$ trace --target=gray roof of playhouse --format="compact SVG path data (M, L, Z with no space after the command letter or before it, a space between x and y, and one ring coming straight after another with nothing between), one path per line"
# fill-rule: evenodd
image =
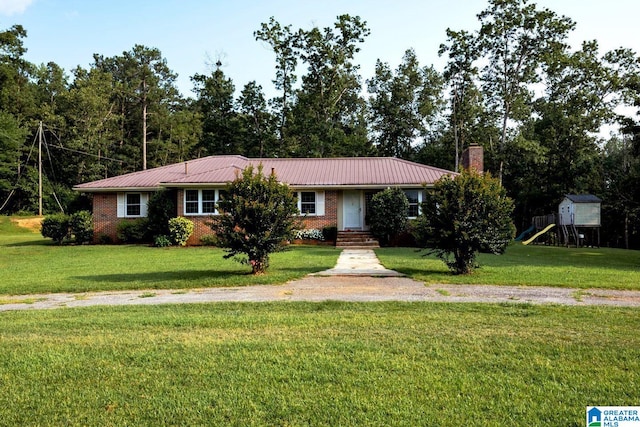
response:
M568 194L564 196L574 203L601 203L601 199L594 195L589 194L579 195L572 194Z

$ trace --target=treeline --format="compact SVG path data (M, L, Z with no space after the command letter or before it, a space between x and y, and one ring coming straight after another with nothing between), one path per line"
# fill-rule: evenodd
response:
M601 53L597 41L585 41L579 49L573 49L566 43L576 24L569 18L522 0L489 0L487 8L479 13L477 29L448 29L438 53L448 60L444 71L420 63L414 51L408 48L397 69L378 59L373 76L362 77L354 58L370 32L364 19L340 15L332 27L297 30L272 18L255 31L256 42L271 46L275 60L273 81L278 94L270 100L255 81L238 88L219 65L208 74L192 75L194 98L180 94L175 84L176 77L158 49L138 45L114 58L95 54L89 69L78 67L68 73L53 62L35 66L24 59L26 30L18 24L0 33L0 212L37 211L36 131L40 122L44 123L45 211L58 210L53 193L64 208L73 210L85 202L69 189L78 183L208 155L227 154L266 157L394 156L457 171L462 150L473 142L485 146L485 168L498 178L516 202L516 224L519 230L528 226L532 216L553 212L565 193L593 193L603 198L603 244L640 248L640 128L635 111L640 104L640 65L636 52L623 48ZM600 128L620 124L622 132L603 141L599 136Z

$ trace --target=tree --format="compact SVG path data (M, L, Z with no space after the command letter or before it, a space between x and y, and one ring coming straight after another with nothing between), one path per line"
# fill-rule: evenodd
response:
M130 170L147 169L147 141L161 139L166 132L167 136L170 125L167 120L179 97L175 82L177 76L169 68L159 49L136 45L130 51L126 51L120 56L105 58L100 55L94 55L95 68L111 74L114 92L112 100L115 104L120 126L119 142L121 146L121 156ZM149 162L151 167L160 166L156 161Z
M276 76L273 82L276 89L282 92L281 96L274 99L272 103L278 116L278 129L280 142L283 143L287 140L287 129L293 95L293 85L296 83L297 77L295 73L298 59L295 49L297 43L300 36L300 31L296 33L291 31L291 25L285 26L281 26L272 15L268 23L262 23L260 30L254 32L254 37L258 40L268 43L272 48L276 56Z
M221 215L213 217L211 225L219 240L219 244L227 251L223 258L229 258L240 255L239 262L251 265L253 274L264 274L269 265L269 254L285 249L285 241L292 239L298 226L296 216L298 212L296 198L287 185L279 183L275 174L264 176L262 165L255 169L250 165L226 187L226 193L218 205Z
M409 202L404 192L399 188L389 188L377 193L372 197L370 207L368 213L368 221L372 234L379 239L381 244L386 245L396 236L405 230L407 225L408 219Z
M440 44L439 55L448 54L449 59L444 71L443 77L450 87L449 101L450 105L449 126L453 134L454 152L454 170L459 172L461 155L465 148L471 143L485 143L481 139L479 129L483 120L482 95L476 84L478 70L474 63L478 58L477 38L466 31L458 32L447 29L448 44Z
M527 228L532 216L555 211L559 200L567 193L589 193L603 196L604 185L618 180L610 174L621 169L612 165L607 166L608 171L602 168L602 151L598 133L604 124L612 124L619 119L615 111L617 107L629 102L633 97L626 87L628 82L638 76L638 63L635 53L621 48L600 56L597 41L583 42L581 49L574 52L558 51L546 57L545 90L532 106L535 113L530 119L524 122L519 132L505 152L505 165L503 183L516 202L516 223Z
M283 27L272 18L268 24L262 24L261 30L254 33L255 37L270 44L276 55L276 78L273 83L283 95L273 100L274 113L278 119L278 131L281 147L278 151L284 156L309 157L343 156L356 154L365 155L371 152L364 118L366 105L361 96L361 80L357 71L359 67L353 61L361 43L369 33L366 23L356 16L340 15L332 27L292 30L290 26ZM307 73L301 76L301 86L295 90L293 86L297 79L295 73L298 62L307 64Z
M20 127L19 123L11 114L0 111L0 211L3 211L8 205L9 199L12 195L13 187L16 183L19 167L21 148L26 135L26 131Z
M420 245L443 260L454 274L469 274L474 270L477 251L484 251L497 254L504 252L508 243L515 236L515 229L511 220L513 201L506 196L506 191L497 180L488 175L481 175L474 171L464 171L455 177L445 176L437 181L433 190L427 192L422 207L422 211L416 226L416 239Z
M242 127L244 134L242 138L245 143L243 154L249 157L275 157L280 154L276 143L275 118L267 109L267 104L262 91L262 87L253 81L246 84L241 92L238 102L241 115Z
M14 25L10 29L0 32L0 109L11 114L21 123L32 117L37 108L31 81L34 71L34 65L23 59L23 57L27 50L23 44L23 40L27 35L27 31L20 25Z
M603 193L602 216L603 235L607 242L611 245L628 249L640 249L640 149L640 127L636 126L627 130L628 134L620 138L611 138L604 147L604 176L605 188Z
M485 96L491 108L500 115L501 127L501 134L493 153L498 165L498 178L501 182L504 166L504 159L510 122L520 122L530 116L531 98L531 85L540 82L545 58L560 50L564 50L567 46L565 42L569 32L574 29L575 23L568 17L559 17L549 9L538 10L535 4L528 4L528 0L489 0L489 7L478 15L481 25L478 40L479 51L488 62L481 74Z
M235 87L231 79L226 77L224 73L220 68L220 62L217 68L209 76L197 74L191 78L194 85L194 92L198 95L194 105L202 117L202 137L198 149L197 155L243 154L241 136L238 130L239 126L238 115L234 107L234 96Z
M442 106L442 98L443 78L431 67L420 67L414 51L410 49L405 52L402 62L394 74L387 63L378 60L376 64L375 77L367 81L368 90L372 95L369 100L372 123L373 137L379 155L410 159L414 158L416 142L420 137L424 137Z
M292 136L298 141L298 156L321 157L344 155L343 146L362 146L367 144L365 129L358 129L365 124L359 119L365 105L360 96L361 84L358 68L353 62L355 54L360 50L359 46L370 33L366 23L357 16L353 17L347 14L338 16L333 28L327 27L322 29L315 27L308 31L300 30L296 45L300 60L308 66L306 74L301 77L301 86L296 92L296 102L293 110L291 129Z
M123 172L121 161L110 160L117 156L120 147L118 130L119 118L113 95L112 74L93 67L89 70L78 67L72 71L73 81L67 91L63 93L59 102L64 112L66 125L65 132L61 136L61 145L66 149L58 151L58 158L62 158L60 176L62 181L69 186L82 182L100 179L109 176L117 175ZM91 154L78 156L78 152L85 152Z

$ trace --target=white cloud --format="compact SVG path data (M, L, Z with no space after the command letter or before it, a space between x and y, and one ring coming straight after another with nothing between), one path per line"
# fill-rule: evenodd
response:
M30 4L31 4L33 0L0 0L0 14L8 16L15 14L19 14L23 13Z

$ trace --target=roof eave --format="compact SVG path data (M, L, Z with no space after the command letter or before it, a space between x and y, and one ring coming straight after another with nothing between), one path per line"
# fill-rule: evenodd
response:
M125 192L148 192L160 190L162 187L158 186L148 187L143 187L73 187L73 190L83 193L102 193Z

